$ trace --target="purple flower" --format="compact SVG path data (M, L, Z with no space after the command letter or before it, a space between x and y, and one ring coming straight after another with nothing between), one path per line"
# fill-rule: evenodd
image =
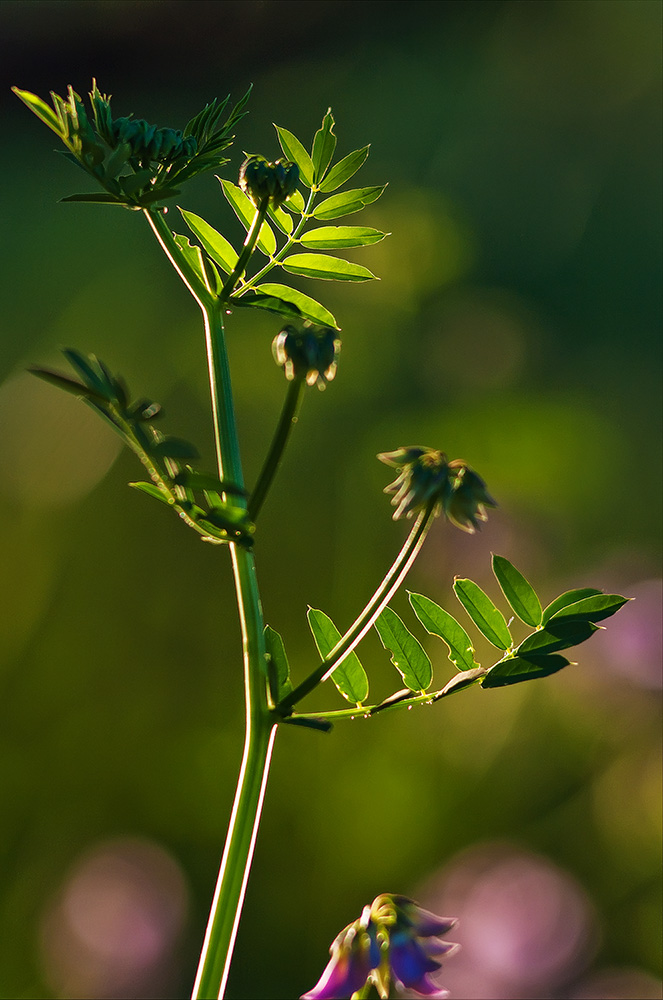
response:
M407 897L381 893L371 905L365 907L360 918L341 932L330 947L331 959L318 983L300 1000L346 1000L365 986L368 981L373 983L383 999L388 997L392 977L398 988L411 989L423 996L435 999L447 997L448 993L429 977L441 967L440 957L449 957L458 949L459 945L440 941L437 935L444 934L455 925L456 919L440 917L423 909Z
M300 999L303 1000L330 1000L349 997L363 986L371 974L372 970L380 964L381 955L370 916L371 907L366 906L358 920L344 928L331 945L330 952L332 957L317 984Z

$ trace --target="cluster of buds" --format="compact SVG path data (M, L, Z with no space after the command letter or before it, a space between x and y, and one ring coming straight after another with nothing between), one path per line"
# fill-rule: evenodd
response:
M319 389L324 389L327 383L335 378L341 343L335 331L329 327L317 326L306 320L300 329L289 324L278 333L272 344L273 355L277 364L283 367L288 381L304 379L308 385L317 384Z
M110 122L110 144L112 148L125 144L130 147L131 155L142 162L168 162L182 157L191 158L197 151L197 141L192 135L184 137L182 131L170 128L159 128L142 119L135 119L131 117L121 117Z
M384 489L384 493L393 494L392 504L396 507L393 518L409 517L433 504L436 515L443 511L446 517L459 528L473 534L487 518L486 507L497 507L497 503L490 495L482 478L462 460L449 461L443 452L428 448L413 446L378 455L379 460L400 470L396 479Z
M364 907L361 917L346 927L336 938L330 948L331 958L319 981L301 1000L346 1000L361 991L370 981L376 988L382 1000L388 999L392 978L399 989L409 989L428 998L443 998L448 996L448 991L440 987L430 978L430 974L442 968L440 958L448 958L460 948L457 944L441 941L438 936L448 932L456 923L456 919L440 917L425 910L403 895L381 894L368 906Z
M242 190L251 200L257 208L268 198L272 208L277 208L295 192L297 183L299 179L299 169L295 163L282 159L272 162L259 155L251 155L245 160L240 169L239 178L239 185Z

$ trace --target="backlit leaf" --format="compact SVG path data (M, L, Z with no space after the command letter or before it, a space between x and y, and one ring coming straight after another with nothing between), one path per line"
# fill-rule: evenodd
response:
M329 220L356 213L361 210L367 205L376 201L386 189L386 185L354 189L329 197L315 207L312 214L317 220Z
M247 232L249 231L256 214L256 208L248 197L238 186L227 180L219 178L224 195ZM274 234L266 220L261 226L257 244L259 249L268 256L272 256L276 250L276 242Z
M294 224L291 215L286 212L280 207L275 208L270 204L268 207L268 215L279 229L286 235L288 235L292 232Z
M356 654L352 651L332 673L331 677L339 691L349 702L361 705L367 700L369 689L368 678ZM320 610L308 608L308 622L320 655L324 659L342 638L341 634L328 616Z
M230 302L233 306L262 308L283 315L299 318L309 319L316 324L339 329L335 318L327 309L314 299L297 290L278 283L263 283L254 289L248 290L241 295L231 297Z
M329 108L323 119L321 128L315 134L313 142L311 159L313 165L315 182L319 183L324 176L333 156L337 140L333 132L335 121Z
M409 593L409 599L412 607L417 617L423 626L428 632L441 638L449 648L449 659L458 669L463 671L473 669L477 667L470 637L455 618L430 599L423 595L415 593Z
M182 252L184 257L195 273L200 282L209 290L212 291L207 273L205 269L201 248L196 245L191 243L186 236L173 233L174 239Z
M470 580L457 578L454 582L454 592L472 620L485 637L495 646L502 649L509 649L512 644L511 636L504 617L491 600L477 584Z
M509 560L501 556L493 554L492 563L494 573L506 599L517 616L524 622L533 627L537 627L541 624L542 616L541 604L537 595L531 585L526 579L512 564Z
M280 634L267 624L264 630L264 636L266 651L269 657L269 665L268 674L274 702L278 702L292 690L292 684L290 680L290 668L283 640Z
M133 488L150 496L168 506L172 506L172 502L164 494L154 483L141 481L137 482L130 482L128 485Z
M309 187L313 186L315 172L312 160L308 153L297 137L288 130L275 125L277 132L280 145L286 157L297 164L302 181Z
M375 626L384 647L392 653L391 661L401 674L404 682L412 692L425 692L432 682L432 670L431 661L419 642L409 631L400 618L391 608L386 607L375 621Z
M360 149L352 152L335 164L319 186L320 192L327 193L335 190L347 181L358 171L365 161L369 153L370 146L368 145Z
M28 91L22 90L16 87L12 87L13 92L26 104L28 108L61 138L65 138L66 132L63 128L58 115L43 101L36 95Z
M224 236L218 232L203 219L193 213L180 209L182 216L194 235L199 239L202 245L213 261L226 273L230 273L237 263L238 255L234 249Z
M343 259L324 254L295 254L285 259L282 263L283 268L289 272L313 278L328 280L367 281L376 277L370 270L362 266Z
M349 227L332 226L318 228L305 233L300 239L300 243L305 247L312 249L332 249L356 247L375 244L385 238L386 234L376 229L364 227Z

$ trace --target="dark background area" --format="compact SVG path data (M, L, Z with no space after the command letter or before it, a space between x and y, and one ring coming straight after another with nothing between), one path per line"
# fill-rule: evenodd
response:
M56 140L8 90L14 84L37 93L87 91L94 76L115 112L178 128L212 97L255 89L223 175L234 179L245 150L279 156L272 121L293 131L308 145L328 105L337 117L338 156L371 142L358 184L389 183L386 194L355 221L391 232L383 244L347 255L381 276L374 284L301 286L333 310L344 332L339 376L324 394L311 391L261 524L258 560L266 617L285 637L297 677L313 666L307 603L348 626L388 565L404 536L381 492L390 475L374 454L412 443L441 448L480 470L501 505L477 537L438 523L407 585L454 611L453 575L472 576L497 600L489 552L506 555L535 583L545 604L565 588L593 585L636 598L554 678L505 690L471 690L428 709L340 724L330 736L294 730L281 732L229 989L231 999L297 997L318 979L332 938L380 891L402 892L463 919L456 937L465 947L440 976L455 998L660 997L660 74L660 4L646 0L539 2L170 2L4 2L0 6L0 100L3 116L0 529L4 571L0 583L0 994L7 997L177 997L189 994L215 879L241 751L242 713L237 623L227 553L201 544L166 511L125 487L141 470L84 407L24 373L30 363L57 365L61 345L97 353L140 394L164 403L166 431L196 441L209 468L213 462L203 341L198 312L139 218L113 209L57 204L87 180L53 150ZM269 353L278 318L235 314L227 329L247 479L255 479L281 404L285 384ZM243 237L210 174L186 188L180 202L240 243ZM400 681L375 637L361 651L377 699ZM440 686L454 669L431 639L428 647ZM311 696L310 709L344 707L335 691ZM405 594L393 606L408 616Z

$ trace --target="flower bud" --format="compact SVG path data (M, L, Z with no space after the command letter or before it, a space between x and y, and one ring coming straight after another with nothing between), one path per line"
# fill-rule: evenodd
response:
M487 521L486 507L497 507L498 505L488 492L485 483L477 473L460 460L454 460L448 464L454 478L453 489L444 502L444 510L447 517L453 524L469 533L473 533L480 528L479 521L483 522Z
M299 171L296 164L286 160L280 159L274 162L267 161L264 157L257 155L252 155L245 160L240 169L239 178L239 185L257 208L268 198L272 207L277 208L294 193L299 177Z
M290 381L297 379L305 379L308 385L317 384L319 389L324 389L327 383L335 378L341 343L334 330L328 327L319 327L306 320L300 330L289 324L277 335L272 344L273 355L277 364L284 367L286 378Z
M393 516L395 520L405 515L409 517L423 510L433 501L436 516L442 509L450 521L463 530L472 533L479 528L479 521L487 521L486 507L497 507L497 503L488 493L485 482L462 460L449 461L443 452L418 446L403 448L376 456L385 463L400 470L396 480L385 488L384 493L393 494L392 504L397 508Z
M393 517L394 521L404 516L411 517L427 507L432 500L437 514L451 488L447 458L443 452L418 446L399 449L390 453L383 453L378 455L379 460L400 470L396 480L385 488L384 493L393 494L392 505L396 507Z

